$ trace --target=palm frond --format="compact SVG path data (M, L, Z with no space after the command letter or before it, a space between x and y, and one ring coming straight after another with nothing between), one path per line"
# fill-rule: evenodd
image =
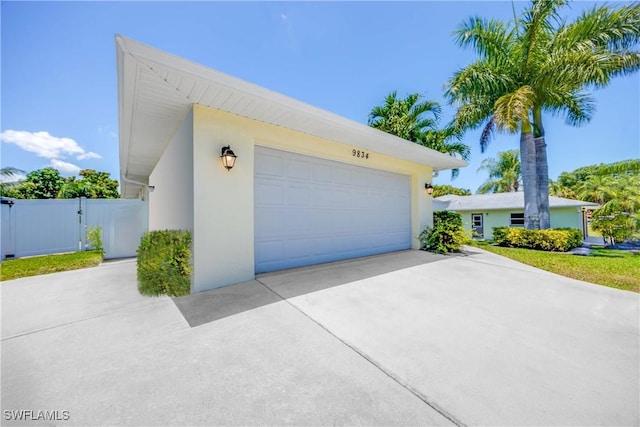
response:
M480 141L481 153L484 153L488 147L489 143L493 137L494 131L496 127L495 124L494 118L495 117L491 116L484 127L480 137Z
M510 58L508 54L512 45L512 39L514 35L513 29L511 29L501 21L495 20L489 20L478 17L471 17L467 21L463 22L459 29L454 32L457 42L460 47L471 47L481 58L498 63L506 63L510 62Z
M588 51L598 48L615 51L635 48L640 37L640 3L635 2L612 9L610 5L595 6L590 10L585 12L571 24L561 26L554 35L553 46L561 49L569 49L573 51Z
M560 115L565 117L567 124L574 126L579 126L588 122L592 117L595 110L595 100L589 94L573 91L565 91L557 90L545 96L545 109L552 112L555 115Z
M567 0L533 0L530 8L525 11L519 21L519 25L523 30L517 52L521 65L520 74L526 80L531 74L535 74L535 70L540 63L544 61L544 57L548 53L545 47L549 44L554 27L554 23L560 20L557 9L567 3Z
M0 169L0 176L5 178L9 178L26 173L25 171L14 167L8 166L9 167L4 167Z
M494 122L498 130L505 130L512 133L517 132L522 122L529 121L529 115L536 101L535 93L530 86L524 85L513 92L500 97L495 104Z
M496 95L504 92L513 90L517 83L507 71L486 62L478 61L454 73L453 77L447 82L445 94L450 103L459 103L468 102L479 96L497 99Z

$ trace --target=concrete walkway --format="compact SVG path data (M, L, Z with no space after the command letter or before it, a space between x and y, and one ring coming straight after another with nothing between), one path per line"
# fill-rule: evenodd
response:
M108 263L96 268L0 283L2 295L2 425L15 425L5 411L28 410L69 411L69 420L52 422L57 425L636 425L640 424L639 335L640 304L639 295L572 280L526 266L474 248L467 256L443 256L409 251L258 276L255 281L177 299L141 297L136 290L134 261Z

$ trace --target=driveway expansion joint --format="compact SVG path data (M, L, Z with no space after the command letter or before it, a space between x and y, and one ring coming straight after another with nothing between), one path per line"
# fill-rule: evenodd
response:
M372 365L386 376L406 390L455 425L459 427L467 427L464 423L432 401L426 396L412 387L400 377L386 369L372 358L353 345L336 335L324 325L306 313L304 311L263 282L256 278L255 280L283 301L324 330L330 335L346 346Z
M128 304L121 307L96 315L58 324L48 327L25 331L17 334L1 338L0 342L3 342L22 337L52 330L90 321L122 312L129 311L129 307L135 307L135 304ZM139 310L155 303L155 301L151 301L141 304L133 310Z

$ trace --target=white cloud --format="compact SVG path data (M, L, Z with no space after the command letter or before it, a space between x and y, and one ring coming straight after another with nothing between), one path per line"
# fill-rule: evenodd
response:
M81 160L95 158L100 158L102 157L98 154L93 152L86 152L82 154L77 156L77 160Z
M285 13L280 13L280 16L283 21L286 21L287 19L287 15L283 14Z
M56 159L51 159L50 166L60 171L62 174L77 175L81 169L80 167L74 164L66 162Z
M69 155L76 156L76 159L81 160L89 158L102 158L96 153L88 152L83 148L74 140L70 138L63 138L52 136L47 131L35 132L7 130L0 133L0 140L6 143L14 144L26 151L34 153L38 156L51 159L60 158L64 158Z

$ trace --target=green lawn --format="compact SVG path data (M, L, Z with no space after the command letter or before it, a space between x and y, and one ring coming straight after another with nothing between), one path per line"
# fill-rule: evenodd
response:
M601 249L594 249L592 254L588 256L580 256L564 253L547 252L527 249L500 247L487 244L477 245L486 250L532 266L568 277L615 288L640 292L640 254L634 255L628 251Z
M16 259L14 260L5 260L1 263L0 270L0 281L4 281L18 278L64 271L96 266L102 261L102 255L100 251L87 251L64 254L58 254Z

